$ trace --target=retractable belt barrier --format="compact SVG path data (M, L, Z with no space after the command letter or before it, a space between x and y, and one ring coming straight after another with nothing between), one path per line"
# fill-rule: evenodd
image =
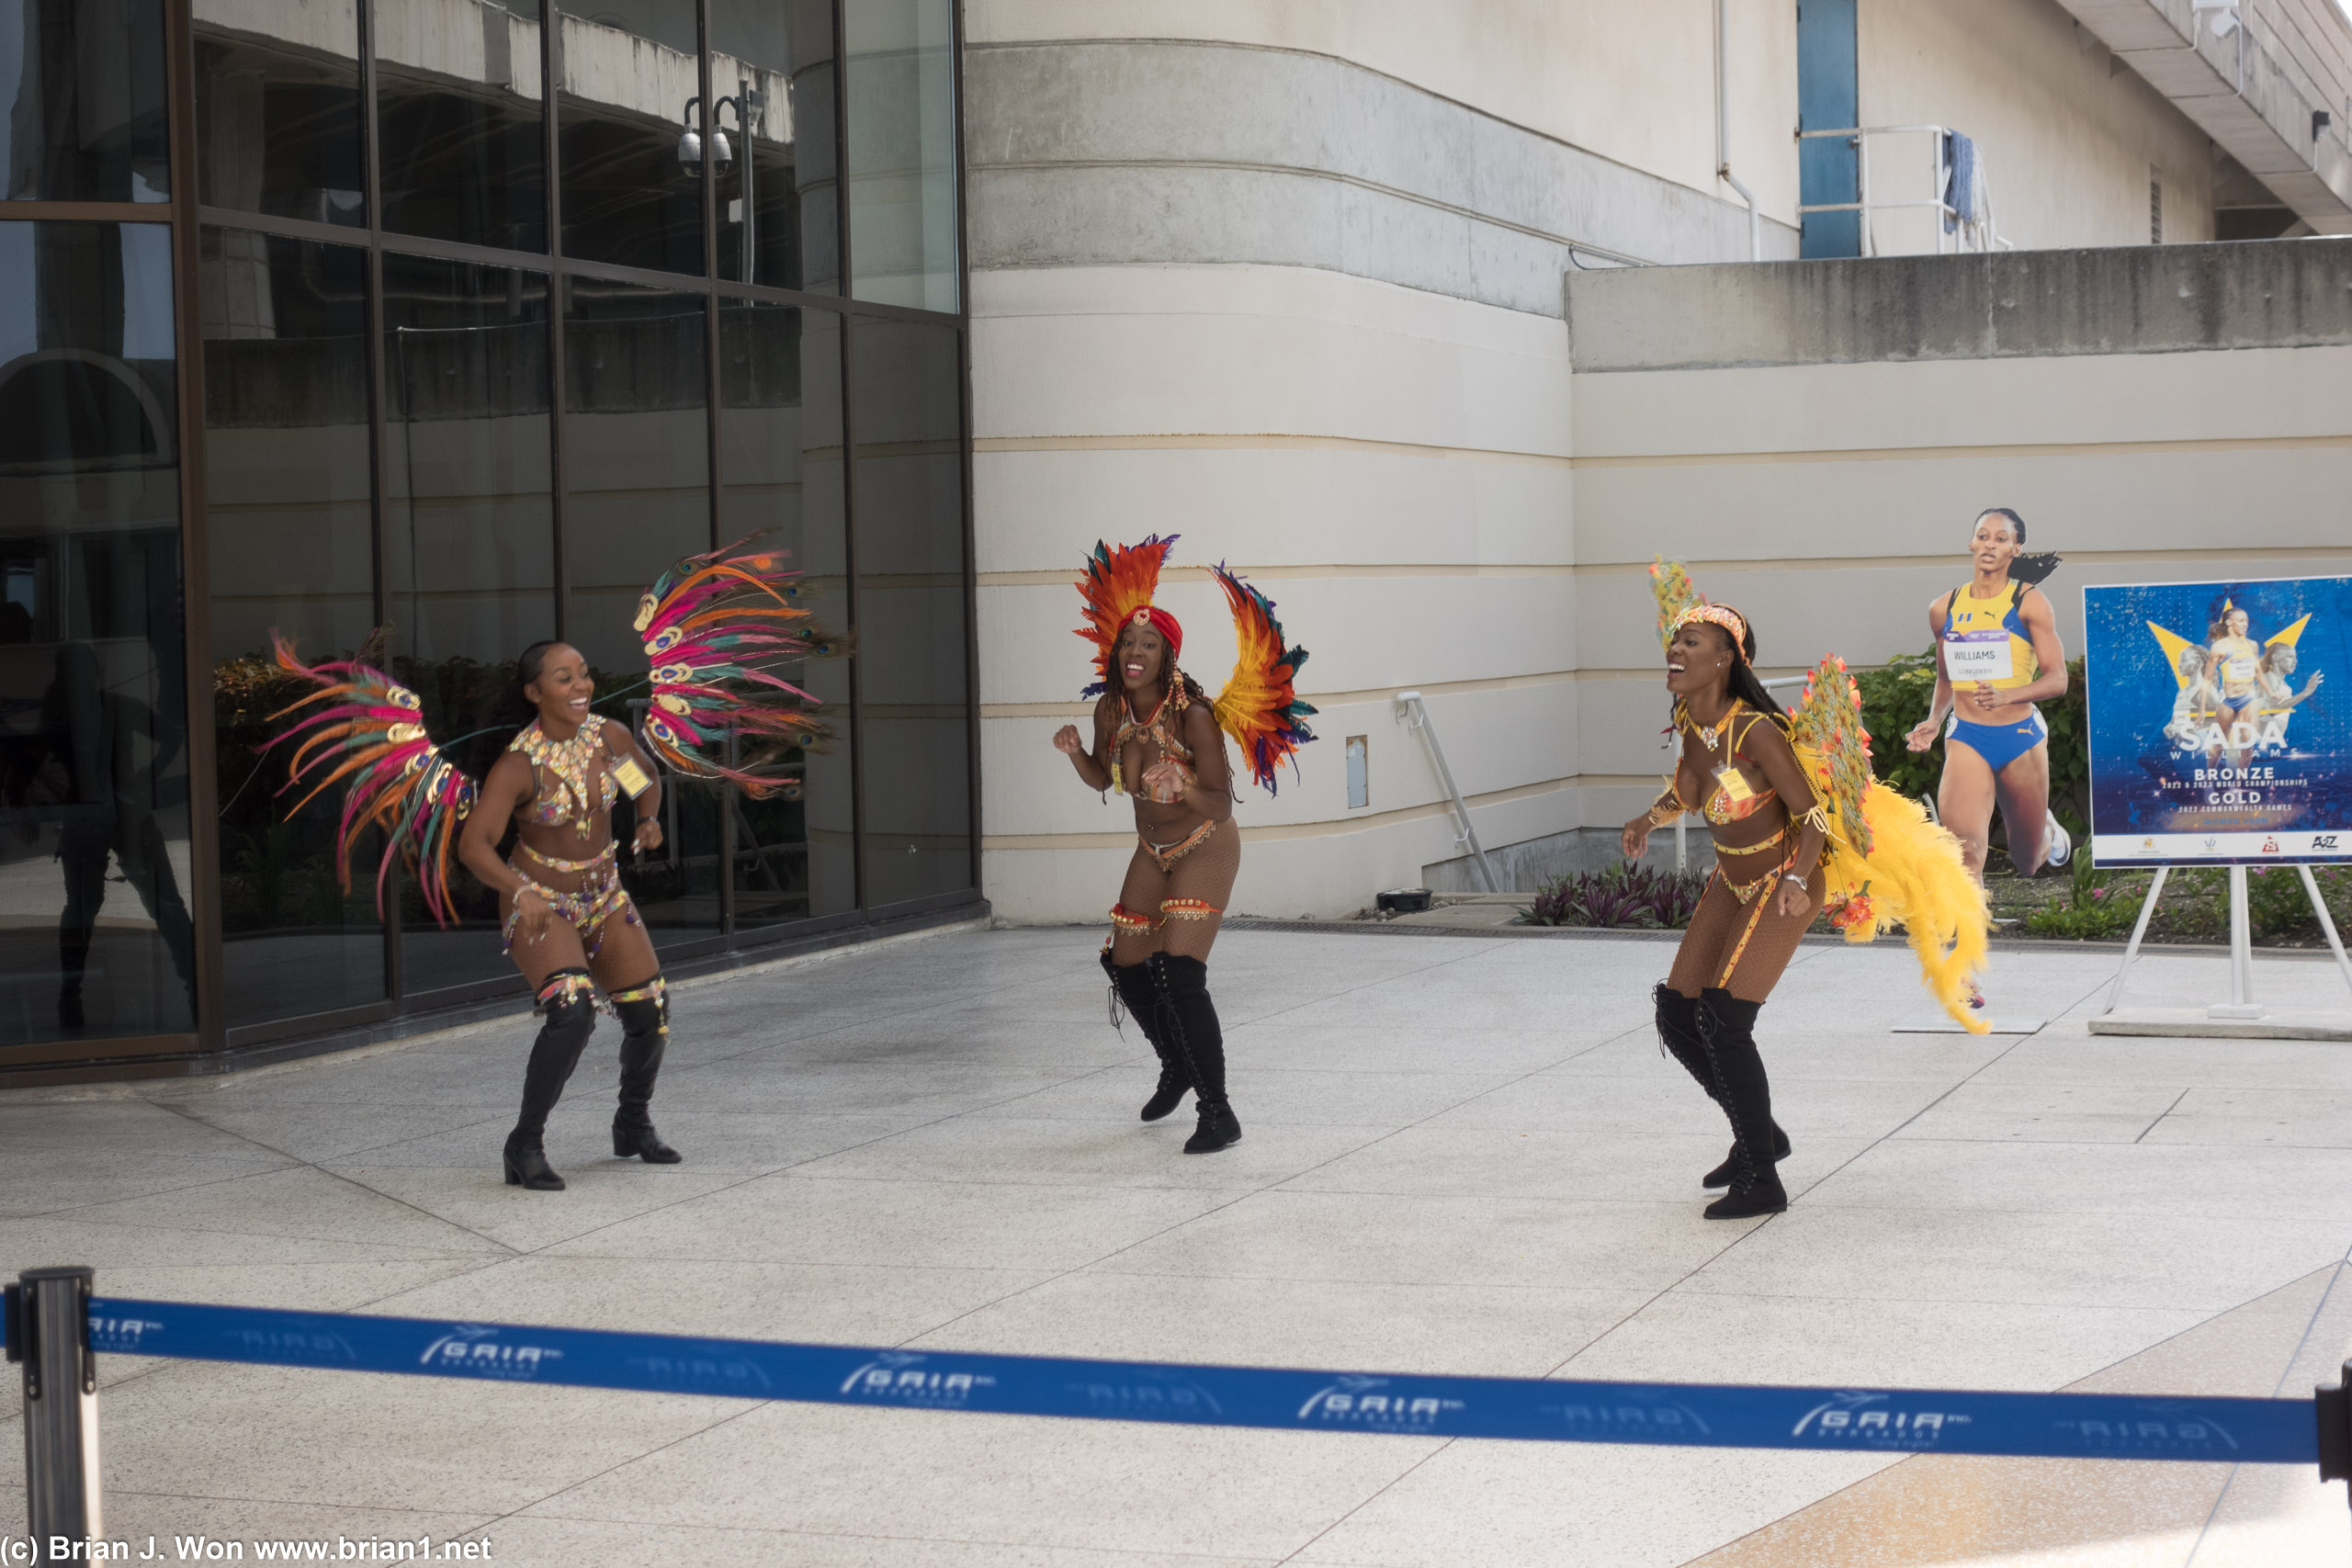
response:
M2303 1399L1601 1382L1343 1371L879 1348L210 1305L93 1296L88 1269L30 1270L7 1297L9 1359L26 1360L28 1450L34 1440L36 1399L95 1387L94 1355L105 1353L448 1378L481 1382L572 1386L899 1409L1392 1435L1856 1452L2318 1465L2324 1480L2352 1477L2352 1403L2339 1383ZM41 1307L52 1298L67 1311L46 1321L71 1325L70 1303L83 1305L82 1348L42 1327ZM34 1390L37 1369L51 1387Z

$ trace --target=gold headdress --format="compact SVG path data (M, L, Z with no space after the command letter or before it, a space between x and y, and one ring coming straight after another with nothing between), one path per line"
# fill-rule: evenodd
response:
M1834 654L1814 670L1804 694L1781 724L1812 787L1824 832L1825 914L1849 942L1862 942L1900 925L1919 961L1927 983L1949 1014L1973 1034L1988 1028L1968 1007L1969 977L1984 964L1990 921L1983 890L1968 874L1956 837L1928 818L1923 807L1875 781L1857 683ZM1651 567L1663 638L1694 619L1724 626L1743 646L1747 626L1735 612L1705 603L1679 564L1661 561Z

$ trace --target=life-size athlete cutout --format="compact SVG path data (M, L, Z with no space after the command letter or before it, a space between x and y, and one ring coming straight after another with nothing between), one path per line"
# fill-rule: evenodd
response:
M1078 633L1096 644L1097 694L1090 740L1072 724L1053 737L1088 788L1131 793L1139 840L1111 917L1113 931L1102 956L1117 1000L1137 1020L1161 1064L1158 1084L1140 1113L1146 1122L1165 1118L1193 1090L1199 1121L1184 1152L1216 1152L1240 1139L1242 1130L1227 1099L1221 1027L1206 985L1206 963L1240 864L1240 837L1233 818L1233 776L1224 745L1231 734L1258 784L1273 792L1276 766L1314 738L1302 720L1315 709L1296 698L1294 679L1306 651L1286 646L1271 601L1222 566L1213 569L1233 612L1239 657L1233 676L1214 703L1178 665L1184 632L1173 615L1151 604L1159 572L1176 539L1154 536L1135 547L1097 547L1080 582L1088 622Z
M2035 588L2060 562L2056 555L2023 556L2026 527L2015 512L1998 507L1978 516L1969 544L1974 572L1971 581L1940 596L1928 606L1928 622L1938 653L1938 681L1928 715L1905 738L1911 751L1926 751L1941 731L1947 746L1937 801L1939 819L1962 841L1972 874L1981 881L1996 801L2006 824L2009 858L2020 875L2032 876L2046 861L2062 864L2072 853L2064 830L2049 814L2049 728L2034 704L2065 695L2068 681L2065 657L2048 595Z
M1928 821L1922 808L1873 781L1855 684L1834 655L1815 669L1793 713L1783 713L1755 675L1756 636L1737 610L1703 601L1677 563L1653 567L1679 755L1658 800L1623 828L1623 853L1638 860L1653 829L1696 810L1707 820L1717 863L1654 1003L1661 1043L1725 1112L1735 1141L1727 1157L1702 1184L1729 1190L1703 1211L1708 1218L1740 1219L1783 1211L1790 1200L1775 1168L1792 1147L1773 1116L1769 1077L1754 1033L1759 1012L1817 912L1850 941L1863 942L1900 921L1940 1003L1966 1030L1985 1031L1966 1009L1967 976L1984 961L1986 930L1982 891L1968 875L1953 836Z
M619 1103L612 1125L615 1156L673 1165L683 1157L657 1134L649 1108L667 1043L669 1007L658 957L620 878L610 816L623 792L637 800L636 850L661 847L659 759L669 772L765 795L795 785L780 753L818 735L812 699L763 667L812 651L792 625L807 614L788 602L799 591L776 553L739 554L735 547L676 562L642 597L635 623L650 662L650 701L641 735L590 711L595 686L579 649L560 641L533 644L517 658L518 691L535 715L479 784L442 753L425 731L417 694L356 660L303 665L281 640L277 661L321 688L275 717L310 710L280 740L296 742L287 791L310 781L309 795L348 777L337 855L346 889L356 840L372 827L387 839L378 870L379 912L396 856L416 875L427 909L444 927L455 924L449 885L452 852L499 898L507 953L533 989L543 1023L526 1066L521 1111L502 1153L506 1183L551 1191L565 1187L543 1151L544 1126L594 1028L600 989L621 1026ZM752 745L753 761L722 767L702 750L730 737ZM497 848L511 824L517 836L511 862Z

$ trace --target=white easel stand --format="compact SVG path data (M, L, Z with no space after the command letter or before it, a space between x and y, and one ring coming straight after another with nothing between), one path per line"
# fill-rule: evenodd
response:
M2120 1009L2125 977L2138 953L2156 901L2167 879L2170 867L2158 868L2152 881L2103 1013L2088 1021L2091 1034L2352 1041L2352 1010L2339 1012L2267 1009L2254 998L2246 867L2230 867L2231 922L2231 999L2203 1008ZM2352 987L2352 964L2308 864L2296 866L2340 973Z

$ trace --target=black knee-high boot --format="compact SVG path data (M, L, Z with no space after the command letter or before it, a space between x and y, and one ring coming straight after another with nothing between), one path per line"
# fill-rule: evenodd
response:
M506 1184L544 1190L562 1190L566 1184L546 1161L542 1142L546 1124L594 1028L593 983L584 969L557 970L541 987L537 1010L545 1021L527 1060L519 1119L504 1145L503 1161Z
M1655 988L1657 1024L1663 1045L1712 1099L1722 1104L1695 1019L1698 998L1688 998L1662 984ZM1740 1165L1736 1144L1724 1161L1702 1179L1702 1188L1719 1189L1729 1185ZM1771 1131L1776 1159L1787 1158L1792 1149L1785 1133L1773 1122Z
M1173 1052L1190 1076L1196 1091L1197 1128L1184 1146L1185 1153L1216 1152L1239 1140L1242 1129L1227 1099L1221 1028L1205 984L1205 964L1202 960L1154 953L1147 963L1167 1010L1164 1017Z
M1768 1077L1752 1033L1761 1003L1740 1000L1724 989L1703 989L1695 1014L1701 1039L1716 1082L1719 1100L1733 1127L1735 1169L1725 1196L1705 1209L1708 1218L1743 1218L1785 1211L1790 1201L1773 1166L1777 1158Z
M618 1105L613 1123L614 1153L618 1156L637 1156L649 1164L677 1164L684 1156L662 1140L650 1116L650 1103L666 1046L668 1009L665 985L658 975L650 983L613 993L613 1000L625 1034L619 1052L620 1079Z
M1114 963L1109 947L1104 948L1100 959L1112 982L1114 995L1150 1042L1160 1065L1158 1085L1142 1108L1139 1119L1148 1122L1161 1120L1175 1110L1193 1082L1168 1043L1169 1032L1161 1010L1161 998L1147 964L1122 965Z

